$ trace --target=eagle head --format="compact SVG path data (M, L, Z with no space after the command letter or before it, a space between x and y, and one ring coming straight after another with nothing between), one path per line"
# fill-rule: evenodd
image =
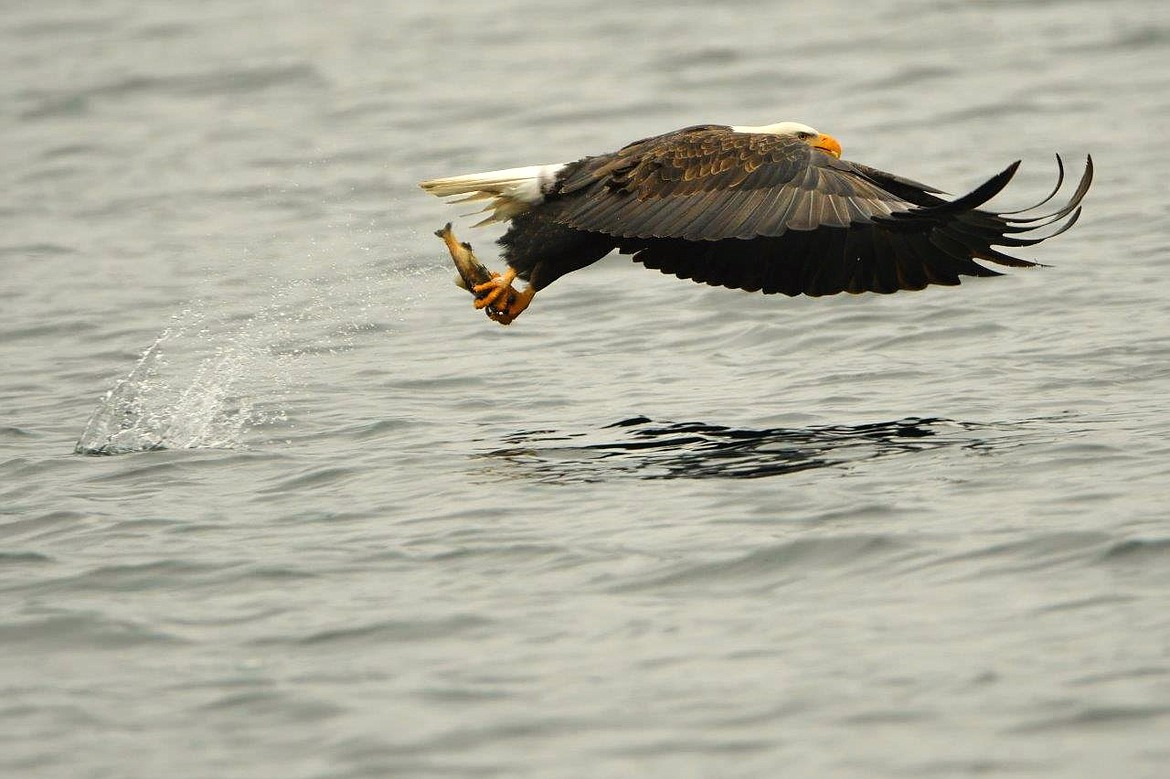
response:
M730 128L736 132L790 136L807 143L814 148L824 152L836 158L840 158L842 149L840 144L834 137L820 132L814 128L798 122L786 121L772 124L759 126L740 126L734 125Z

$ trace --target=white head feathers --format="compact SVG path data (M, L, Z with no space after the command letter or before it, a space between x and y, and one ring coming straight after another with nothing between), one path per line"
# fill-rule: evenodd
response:
M819 136L820 132L814 128L798 122L786 121L772 124L757 126L751 126L731 125L733 132L778 135L791 135L804 138L811 138Z

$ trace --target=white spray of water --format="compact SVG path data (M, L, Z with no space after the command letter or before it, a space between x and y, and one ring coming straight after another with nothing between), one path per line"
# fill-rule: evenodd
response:
M380 261L358 256L359 266L340 270L332 261L327 274L276 283L248 316L232 315L223 305L200 303L180 312L144 352L128 375L111 388L98 403L74 449L82 455L122 454L158 449L240 448L254 428L289 423L288 400L290 389L307 386L310 372L329 375L325 361L363 345L358 338L365 333L380 350L382 336L435 289L447 289L450 267L445 260L421 263ZM366 227L372 247L410 243L418 236L392 235ZM363 233L361 225L346 225L336 233L350 235ZM311 258L322 251L315 243L306 260L316 269L322 266ZM343 252L356 247L369 256L370 246L343 247Z
M254 314L233 317L219 305L195 304L179 313L142 355L131 371L103 396L74 448L81 454L119 454L160 449L235 448L243 446L247 434L259 426L286 423L288 391L306 384L309 370L322 368L321 361L353 349L363 330L377 335L387 331L389 321L398 322L434 288L446 288L437 279L449 277L449 265L377 264L342 273L334 265L326 276L281 283L270 290L268 300ZM421 283L412 295L402 281L412 277Z
M156 449L234 448L240 445L246 432L257 425L283 420L282 398L294 376L295 356L274 353L260 331L280 323L269 310L225 332L206 321L206 312L188 310L181 313L144 352L130 373L104 395L88 422L74 450L86 454L118 454ZM264 398L263 408L256 405L257 390Z

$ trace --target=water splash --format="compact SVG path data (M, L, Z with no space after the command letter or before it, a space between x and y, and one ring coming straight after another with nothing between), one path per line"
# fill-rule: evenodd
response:
M282 397L289 374L279 366L290 362L289 355L273 355L256 332L266 317L253 317L230 333L207 354L207 347L223 336L207 325L204 313L186 311L145 350L130 373L106 393L91 416L75 448L77 454L108 455L164 449L215 448L235 448L241 445L245 434L255 426L285 418L283 409L272 402ZM259 377L265 380L266 409L258 410L252 391Z
M248 286L265 296L263 302L240 300L235 304L248 306L247 311L229 311L230 300L211 304L195 303L178 314L141 356L130 372L102 397L75 446L75 452L90 455L111 455L160 449L239 448L249 433L260 426L288 423L287 400L290 389L305 386L309 370L323 368L317 362L360 348L363 335L377 336L393 328L438 285L438 277L449 277L450 265L443 263L360 258L358 267L340 267L331 260L325 273L277 282L267 288ZM379 234L375 246L407 241L405 237ZM322 267L315 248L304 260L316 270ZM423 282L413 292L403 279ZM366 254L370 247L357 245Z
M162 438L158 433L157 426L149 420L151 406L147 396L157 369L156 364L159 358L161 345L169 335L169 330L165 332L144 352L133 370L104 396L90 418L74 449L77 454L111 454L133 451L143 451L163 447Z

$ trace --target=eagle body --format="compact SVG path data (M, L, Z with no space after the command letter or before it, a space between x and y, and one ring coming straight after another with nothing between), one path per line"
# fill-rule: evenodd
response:
M518 310L497 320L511 321L541 288L618 250L647 267L693 281L751 291L811 296L921 289L932 284L957 285L961 276L1000 275L980 262L1019 267L1036 265L993 247L1028 247L1068 229L1076 220L1092 178L1091 157L1077 189L1062 207L1043 215L988 210L983 206L1006 186L1018 168L1018 161L964 196L948 200L938 189L841 158L838 141L798 122L760 126L699 125L636 141L612 153L586 157L574 162L535 166L424 181L420 186L438 196L462 195L461 200L487 200L488 222L511 222L499 241L509 270L500 284L504 310L514 294ZM1058 155L1059 180L1050 195L1032 208L1048 203L1060 190L1065 171ZM514 278L529 282L523 293L510 289Z

